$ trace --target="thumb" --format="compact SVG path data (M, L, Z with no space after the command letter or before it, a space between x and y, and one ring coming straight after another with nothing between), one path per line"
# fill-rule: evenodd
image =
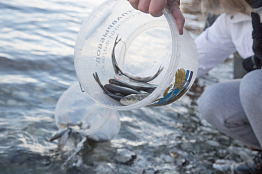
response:
M183 29L185 21L185 19L181 10L180 9L180 0L167 0L167 4L171 7L171 13L175 20L178 27L179 33L181 36L183 33Z

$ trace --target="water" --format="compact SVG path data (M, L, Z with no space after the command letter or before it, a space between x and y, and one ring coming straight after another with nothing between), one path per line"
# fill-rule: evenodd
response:
M122 173L227 173L226 169L222 172L212 164L220 159L226 159L232 162L237 162L251 158L253 154L239 142L231 139L214 129L202 119L197 109L197 99L205 87L221 81L232 79L232 59L211 71L207 77L198 80L198 86L194 86L180 101L164 107L154 108L144 108L137 110L120 112L121 120L121 128L119 133L111 142L101 143L88 142L82 150L79 158L83 164L78 167L65 167L61 166L69 155L56 153L57 143L48 140L51 135L57 131L54 118L54 110L58 99L69 86L77 80L73 63L73 56L75 39L82 23L87 16L102 0L79 0L75 1L61 0L40 0L36 1L30 0L25 1L19 0L1 0L0 5L0 113L0 173L11 174L18 173ZM197 4L198 1L188 0L184 2L186 22L186 27L195 38L204 26Z

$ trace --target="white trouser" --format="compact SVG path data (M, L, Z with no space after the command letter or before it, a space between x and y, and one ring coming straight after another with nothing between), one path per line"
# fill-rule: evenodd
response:
M238 79L213 85L205 89L198 102L200 114L211 124L216 128L228 135L232 137L241 141L247 145L257 149L262 149L262 70L257 70L250 72L241 79Z

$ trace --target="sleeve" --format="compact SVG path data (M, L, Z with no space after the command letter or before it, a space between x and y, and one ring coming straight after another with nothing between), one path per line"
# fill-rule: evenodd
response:
M227 57L231 54L237 51L232 41L230 33L230 22L227 18L226 14L221 14L217 19L212 26L208 28L198 36L195 40L199 55L199 65L197 77L200 77L204 75L211 69L217 65L222 64Z

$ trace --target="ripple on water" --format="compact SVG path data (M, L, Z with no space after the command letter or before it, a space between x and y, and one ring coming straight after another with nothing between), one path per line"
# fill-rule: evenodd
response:
M129 111L120 111L122 124L119 134L111 141L103 143L87 142L81 152L82 165L69 168L62 167L63 162L67 159L67 156L57 152L57 142L49 142L49 138L57 129L54 118L54 111L57 100L72 83L77 80L74 68L74 47L75 39L83 21L96 5L104 0L79 0L75 1L63 0L40 0L36 2L32 0L23 1L17 0L1 0L0 6L0 86L0 173L56 173L87 173L119 173L123 174L152 173L228 173L219 159L224 159L230 162L237 162L251 158L256 154L246 149L240 142L231 139L210 126L200 115L197 108L197 100L205 87L221 81L232 79L232 59L214 69L206 77L199 79L186 96L182 97L179 101L165 107L145 108ZM189 0L182 2L186 20L185 28L190 31L194 38L201 32L205 22L202 20L198 0ZM212 163L221 164L214 167Z

